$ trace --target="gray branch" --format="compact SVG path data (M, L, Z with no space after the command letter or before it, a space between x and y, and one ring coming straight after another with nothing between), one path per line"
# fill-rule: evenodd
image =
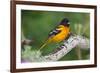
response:
M89 39L83 36L77 35L72 35L74 36L70 36L68 40L65 40L63 44L59 47L54 50L54 51L49 54L45 56L43 56L41 55L41 51L28 51L28 49L25 49L27 50L22 53L23 55L23 57L22 58L27 61L30 62L41 62L48 61L46 62L51 61L56 61L60 59L67 54L73 49L76 47L79 47L81 49L88 50L90 46ZM27 56L25 55L28 54Z
M60 45L62 46L58 48L53 52L46 56L44 56L44 57L46 61L57 61L58 60L67 54L74 48L78 46L79 47L81 48L79 49L84 49L85 50L89 49L89 39L86 38L82 36L76 35L78 36L72 36L67 40L65 41L63 45Z

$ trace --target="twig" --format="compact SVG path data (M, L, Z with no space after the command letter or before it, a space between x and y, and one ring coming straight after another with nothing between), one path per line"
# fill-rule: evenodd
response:
M76 53L79 60L83 59L82 58L81 49L78 47L74 48L76 49Z
M33 41L34 40L26 39L26 37L24 35L24 33L25 32L21 31L21 42L22 46L31 44Z

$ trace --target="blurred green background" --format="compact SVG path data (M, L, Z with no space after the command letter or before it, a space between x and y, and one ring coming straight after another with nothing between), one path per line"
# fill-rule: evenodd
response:
M43 11L27 10L22 10L21 13L21 30L22 30L24 34L27 39L32 39L33 41L32 45L30 45L34 48L32 48L33 50L36 49L38 50L43 43L44 43L47 38L50 31L56 27L54 26L57 26L63 18L68 18L71 24L70 23L71 32L73 32L73 33L86 36L88 39L90 36L90 14L88 13L71 12L64 12L48 11ZM58 47L58 45L54 43L52 43L48 45L43 49L42 50L42 55L46 55L48 54ZM76 60L78 59L74 48L73 50L66 55L62 58L61 57L60 61L63 60L63 61L66 60ZM82 50L82 59L89 59L89 50ZM82 25L81 31L80 33L76 33L78 32L78 29L74 27L79 24Z

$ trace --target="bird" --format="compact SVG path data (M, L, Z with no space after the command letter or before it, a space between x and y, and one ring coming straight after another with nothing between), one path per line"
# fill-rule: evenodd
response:
M47 40L45 42L39 49L40 50L46 46L47 44L52 43L58 43L63 41L67 38L69 37L70 33L70 23L68 19L69 18L63 18L59 24L52 30L49 32Z

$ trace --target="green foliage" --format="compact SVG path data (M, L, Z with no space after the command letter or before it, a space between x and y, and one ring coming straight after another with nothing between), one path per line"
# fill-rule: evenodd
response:
M22 31L23 31L26 38L31 39L34 41L31 46L32 46L31 53L33 50L33 54L32 52L31 55L29 50L31 49L26 49L28 50L24 51L24 55L21 56L23 57L23 58L27 56L28 59L32 59L31 58L29 55L33 56L37 53L34 53L34 50L38 50L43 43L44 43L48 36L49 32L55 28L55 26L57 26L63 18L68 18L71 24L70 23L71 32L78 34L87 36L89 39L90 35L90 14L88 13L71 12L58 12L54 11L56 12L52 11L36 11L32 10L34 11L28 10L22 10L21 13L21 25ZM53 51L56 47L59 47L56 44L52 43L48 45L42 50L42 55L46 55ZM65 56L61 59L59 60L72 60L77 59L76 54L75 56L75 52L73 49L69 54ZM86 52L82 53L82 56L85 57L88 55L85 53L90 51L84 51ZM85 59L87 58L82 58ZM23 54L23 52L21 53Z

